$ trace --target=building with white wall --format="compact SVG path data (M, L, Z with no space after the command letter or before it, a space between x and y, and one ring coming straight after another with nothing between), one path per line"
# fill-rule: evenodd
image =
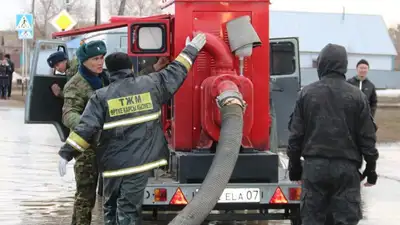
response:
M300 58L301 68L307 69L316 67L316 60L320 51L326 44L331 43L343 45L348 52L349 69L355 69L357 63L362 57L369 62L371 70L382 70L389 71L394 69L394 59L397 53L390 37L382 16L378 15L367 15L336 13L295 12L283 11L271 11L270 16L270 37L298 37L300 44Z

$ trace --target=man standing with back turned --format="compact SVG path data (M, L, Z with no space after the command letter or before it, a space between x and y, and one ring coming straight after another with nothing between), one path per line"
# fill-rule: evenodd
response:
M318 59L318 75L320 80L304 87L300 93L289 123L290 134L287 152L289 159L289 180L302 182L301 211L301 217L303 225L324 225L328 214L332 216L334 225L356 225L362 217L361 206L360 208L361 198L360 182L367 176L367 181L364 186L376 185L377 175L375 171L378 152L375 147L376 141L376 129L366 97L357 88L346 82L345 75L348 63L346 49L339 45L329 44L322 49ZM364 156L366 163L366 168L362 175L359 171ZM303 166L300 160L301 156L305 159Z

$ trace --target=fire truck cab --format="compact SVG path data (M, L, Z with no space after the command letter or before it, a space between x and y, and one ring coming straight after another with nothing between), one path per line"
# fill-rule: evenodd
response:
M191 0L187 1L164 1L163 9L166 14L142 18L128 17L112 17L109 23L96 26L55 33L52 41L37 41L31 66L25 115L25 123L53 124L56 128L61 141L65 141L70 131L61 122L62 99L54 96L51 91L51 84L56 83L63 87L67 78L51 74L45 59L53 51L62 50L71 56L64 41L59 39L97 32L104 34L115 29L126 28L126 33L122 32L114 41L107 42L108 54L115 51L125 51L131 56L137 72L146 63L155 63L158 57L165 56L173 58L178 55L184 44L187 36L193 37L193 31L204 31L229 46L229 35L226 28L227 22L242 17L249 17L261 41L261 46L253 49L253 55L244 58L243 76L249 77L252 81L254 90L249 114L245 114L246 120L254 118L247 132L248 138L243 142L245 146L242 150L230 182L219 200L214 212L206 220L290 220L292 224L300 225L299 206L301 187L288 181L286 171L277 154L278 148L285 147L289 133L287 124L295 103L300 86L299 41L294 37L270 38L268 28L269 0L251 0L244 2L233 0L222 2L214 0L208 2ZM146 189L143 205L144 214L148 220L169 220L187 204L195 196L206 174L215 150L211 134L204 129L203 110L201 103L204 99L202 89L203 81L216 73L214 68L221 64L218 53L221 49L214 48L212 53L204 51L199 55L185 82L170 103L164 106L162 114L163 128L171 150L171 164L167 170L156 170ZM240 71L238 58L228 51L234 61L236 71ZM191 106L187 107L189 101Z

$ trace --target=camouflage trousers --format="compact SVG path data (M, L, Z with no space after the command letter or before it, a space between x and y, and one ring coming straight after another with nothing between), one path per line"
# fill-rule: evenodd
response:
M360 174L356 164L345 160L338 160L318 159L315 158L311 159L306 159L303 166L303 180L300 210L302 224L307 225L322 225L326 224L341 225L357 225L362 217L361 205Z
M104 202L103 206L104 212L104 225L142 225L142 207L145 189L149 178L150 172L143 173L118 177L106 178L103 179L103 190Z
M89 149L75 158L76 162L75 163L74 168L76 183L76 189L74 206L73 210L72 225L90 225L92 217L92 209L94 208L96 199L96 191L98 179L98 169L95 154L92 149Z

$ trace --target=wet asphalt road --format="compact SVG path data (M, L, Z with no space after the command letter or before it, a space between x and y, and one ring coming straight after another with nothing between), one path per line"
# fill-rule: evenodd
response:
M74 192L74 179L72 167L73 163L68 164L67 174L64 178L59 177L57 167L58 157L57 152L61 144L55 129L52 125L24 125L24 108L9 108L4 100L0 100L0 220L2 225L69 225ZM378 224L391 225L396 225L400 223L400 214L398 210L400 206L400 171L398 165L400 161L400 144L387 144L379 146L381 156L378 166L378 172L380 176L378 186L371 188L363 188L364 210L365 219L359 224L364 225L374 225ZM96 206L94 224L101 224L101 207ZM250 224L291 224L287 221L256 222Z

